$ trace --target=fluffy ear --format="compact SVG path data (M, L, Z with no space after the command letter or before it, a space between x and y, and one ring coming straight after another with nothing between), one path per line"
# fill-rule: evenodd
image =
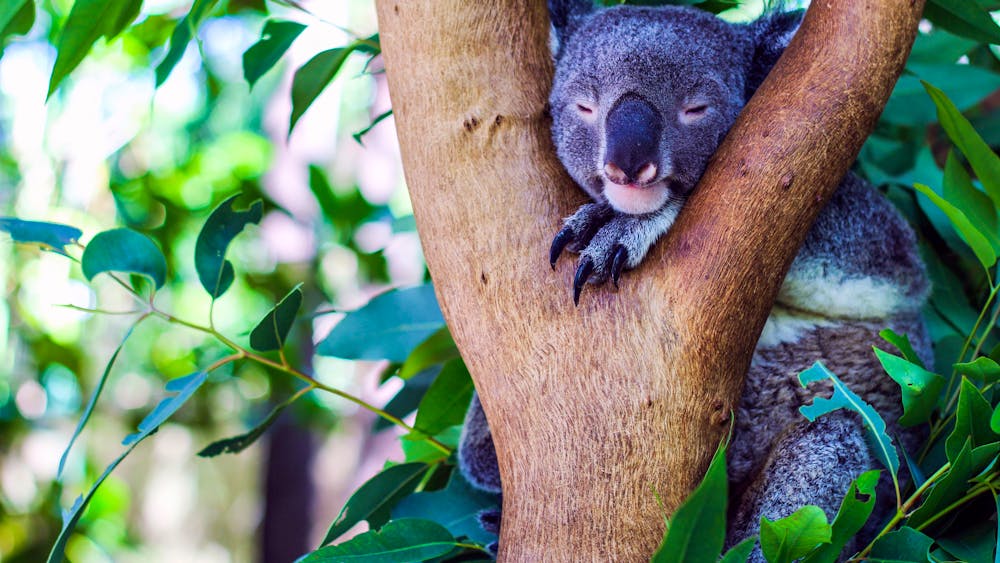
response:
M583 18L594 10L593 0L548 0L548 6L552 28L550 40L550 46L554 58L559 58L561 47L580 24Z
M789 43L800 25L804 12L800 10L789 12L780 12L767 14L748 25L753 50L746 85L746 99L748 100L762 83Z

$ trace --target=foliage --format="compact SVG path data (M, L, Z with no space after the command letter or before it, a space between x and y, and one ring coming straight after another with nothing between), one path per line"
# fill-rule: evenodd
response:
M386 291L348 314L312 350L310 321L324 317L336 292L321 284L318 261L270 277L253 271L240 245L273 211L286 211L260 187L263 165L251 158L218 172L239 155L228 151L207 117L177 133L205 146L138 174L127 174L130 146L116 148L111 191L122 227L112 228L79 213L59 220L82 226L0 216L0 228L16 242L44 249L79 266L72 278L89 282L106 299L130 298L135 309L119 312L130 321L83 407L58 470L61 480L69 451L107 401L104 392L116 365L147 362L125 347L151 322L198 335L197 350L173 362L192 368L193 375L169 378L166 397L148 412L103 471L88 470L92 485L65 513L62 526L48 530L49 560L61 560L72 542L98 529L86 521L99 503L98 487L110 487L117 467L143 441L172 420L204 411L203 397L241 378L259 377L270 385L264 407L246 432L209 443L198 455L212 457L248 450L286 411L309 412L319 394L343 399L381 418L371 431L396 426L402 456L355 490L308 561L455 561L489 557L496 536L479 527L478 515L499 505L498 496L474 490L455 469L453 451L472 392L471 379L444 324L431 284ZM1000 42L1000 31L987 10L1000 7L984 0L930 0L924 13L932 28L919 34L911 58L878 126L859 156L858 170L884 189L916 228L935 286L926 315L936 351L935 365L923 365L904 334L882 333L899 355L877 348L873 352L902 391L905 426L928 426L929 440L919 452L900 452L881 417L821 364L803 373L800 381L830 380L835 392L802 410L809 420L840 408L861 414L878 458L893 481L897 510L856 556L882 560L986 560L993 556L998 534L993 526L964 526L996 514L1000 417L998 319L996 264L1000 249L1000 160L991 147L1000 145L1000 125L989 98L1000 86L1000 64L990 43ZM89 59L106 55L117 41L138 54L137 68L151 69L156 87L168 88L202 29L246 10L263 31L241 56L241 75L247 95L257 95L310 26L327 24L291 0L252 2L196 0L177 13L149 13L140 0L74 1L66 14L31 0L16 0L0 6L0 49L30 38L38 10L47 10L56 24L48 32L57 52L45 95L56 105ZM833 562L871 517L879 471L858 476L831 522L817 507L805 507L776 521L762 520L760 544L769 561ZM654 561L746 561L755 538L722 554L728 493L724 447L719 448L701 485L673 517ZM338 189L321 165L308 166L308 187L322 216L323 235L354 256L360 275L381 286L387 281L384 255L362 251L355 235L363 223L380 221L398 231L413 227L355 191ZM345 44L323 46L293 73L286 98L291 110L286 134L308 121L308 110L358 55L365 59L361 73L367 74L379 52L378 34L350 34ZM397 385L397 393L381 407L326 381L308 366L315 356L388 362L381 385ZM228 299L253 292L267 306L253 314L215 315ZM225 82L205 60L201 70L213 101ZM31 338L38 356L66 350L39 332ZM695 4L717 13L733 8L734 1L631 2ZM197 307L175 308L192 285L204 291ZM390 109L355 129L355 141L392 113ZM0 423L6 424L10 393L0 386ZM370 531L341 541L350 528L365 521ZM900 480L900 456L907 461L913 484ZM255 144L246 137L228 137L243 148ZM61 483L48 499L52 507L60 501ZM36 259L26 250L16 250L19 261ZM77 306L81 313L101 314L109 311ZM154 367L164 375L181 375L161 365ZM144 352L157 357L149 337ZM242 191L249 206L235 207Z

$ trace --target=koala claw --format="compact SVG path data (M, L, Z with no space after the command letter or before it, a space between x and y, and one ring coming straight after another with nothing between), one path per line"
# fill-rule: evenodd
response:
M554 270L558 259L567 245L573 240L574 234L573 230L569 226L565 226L559 232L554 239L550 248L550 253L549 255L551 268Z
M621 275L628 260L628 250L623 245L618 244L615 249L611 267L611 274L613 283L617 289L619 286L619 280Z
M577 307L579 303L579 298L583 287L594 270L594 264L591 259L584 257L581 260L575 274L573 286L573 295L574 303Z

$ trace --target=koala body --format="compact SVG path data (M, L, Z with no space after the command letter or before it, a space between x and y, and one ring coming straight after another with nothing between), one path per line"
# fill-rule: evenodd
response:
M550 0L556 69L550 100L553 138L560 159L572 177L594 199L567 218L553 242L550 257L553 264L566 249L580 254L573 290L576 301L587 284L618 283L622 272L639 264L653 243L671 226L736 117L794 35L800 15L775 12L749 24L730 24L696 8L621 6L596 10L589 0ZM877 333L886 326L908 335L925 363L931 363L931 349L918 313L930 289L911 228L886 199L858 176L847 174L811 229L786 277L756 349L739 406L728 456L731 493L728 545L758 533L760 518L778 519L809 503L822 507L831 522L852 479L877 465L867 449L860 421L852 413L833 413L810 423L798 412L799 407L831 392L828 385L800 386L796 375L819 359L890 422L890 430L911 452L921 436L893 425L902 413L898 386L884 374L870 346L881 343ZM500 481L491 436L477 397L471 406L460 450L460 466L472 483L499 493ZM892 505L888 488L878 490L879 506ZM750 561L764 561L758 547Z

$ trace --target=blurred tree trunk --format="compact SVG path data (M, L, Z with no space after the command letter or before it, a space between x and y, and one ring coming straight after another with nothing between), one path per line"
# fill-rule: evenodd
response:
M474 378L495 436L504 488L501 559L512 561L642 560L649 557L663 534L663 521L653 490L671 512L700 479L715 447L727 429L753 349L781 281L811 222L852 162L876 120L907 57L924 3L920 0L813 2L796 39L735 125L672 231L616 292L611 288L588 289L578 309L569 297L574 261L564 259L554 274L548 267L547 250L561 220L585 199L562 170L551 145L545 105L553 67L547 51L548 17L542 0L378 0L379 25L406 173L422 242L445 316Z

